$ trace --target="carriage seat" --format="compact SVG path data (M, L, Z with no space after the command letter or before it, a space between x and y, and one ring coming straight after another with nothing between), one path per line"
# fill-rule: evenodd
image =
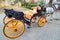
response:
M36 14L38 12L33 13L35 12L32 10L30 10L26 12L25 13L24 17L30 20L34 14Z

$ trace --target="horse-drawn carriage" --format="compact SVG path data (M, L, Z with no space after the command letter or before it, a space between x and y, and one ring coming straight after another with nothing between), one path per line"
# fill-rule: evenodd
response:
M43 8L45 7L32 7L32 10L30 10L26 12L25 13L16 11L12 9L4 9L5 11L6 17L5 15L4 21L4 25L5 23L3 31L6 36L10 38L15 38L20 36L24 33L25 27L25 23L29 26L31 26L31 23L37 22L35 21L38 20L38 26L41 27L45 25L46 21L46 17L45 13L51 13L51 15L54 11L55 10L51 7ZM29 27L28 26L28 28L29 28Z
M5 15L4 21L5 27L4 25L4 30L3 31L6 36L10 38L15 38L23 34L25 29L25 23L30 26L32 22L33 23L36 22L34 21L38 19L38 26L42 27L43 26L45 25L46 19L45 15L41 13L42 12L38 10L37 12L38 7L37 9L37 7L32 7L33 10L30 10L26 12L25 13L16 11L12 9L4 9L5 11L6 17ZM29 27L28 26L28 28L29 28Z

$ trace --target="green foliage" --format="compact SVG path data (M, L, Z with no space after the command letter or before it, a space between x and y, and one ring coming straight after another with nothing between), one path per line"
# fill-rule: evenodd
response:
M36 6L42 5L44 3L42 2L38 3L40 4L36 3L31 4L33 3L28 3L24 1L26 0L16 0L16 2L21 2L22 6L26 8L31 9L31 7Z
M22 2L24 0L15 0L15 2Z
M23 3L22 6L26 8L31 9L31 7L36 6L38 6L38 4L36 3L33 4L29 3Z
M15 0L15 2L18 2L18 0Z

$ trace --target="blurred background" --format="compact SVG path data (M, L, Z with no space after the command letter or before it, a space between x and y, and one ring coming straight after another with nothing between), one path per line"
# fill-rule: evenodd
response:
M33 6L38 6L44 4L45 5L49 5L47 6L54 4L58 4L60 8L60 0L0 0L0 8L8 7L12 6L15 7L13 6L17 7L21 7L22 6L26 8L30 8L29 9Z

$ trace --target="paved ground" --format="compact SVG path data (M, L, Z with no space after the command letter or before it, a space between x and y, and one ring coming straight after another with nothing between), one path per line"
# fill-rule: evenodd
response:
M59 20L60 16L60 13L58 11L57 13L55 12L57 14L52 15L55 17L53 18L58 18L52 21L49 21L48 19L51 17L47 17L47 18L48 22L44 25L46 26L40 27L42 28L38 27L37 23L33 23L32 26L33 27L29 29L25 28L25 31L23 35L19 37L14 39L10 39L4 36L6 35L3 34L3 30L4 24L3 23L3 19L5 15L4 14L0 14L0 40L60 40L60 18Z

